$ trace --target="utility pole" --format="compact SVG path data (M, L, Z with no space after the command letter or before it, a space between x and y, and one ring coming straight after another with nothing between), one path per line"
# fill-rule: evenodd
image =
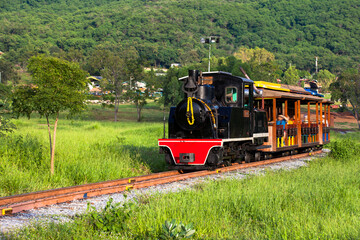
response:
M315 63L316 73L318 73L318 58L316 55L315 59Z
M2 82L1 79L1 71L0 74L0 84Z
M210 57L211 51L211 42L209 45L209 57L208 68L208 72L210 72L210 63L211 55Z
M218 36L207 36L209 37L205 37L201 38L201 43L205 43L209 44L209 52L208 56L209 56L208 68L208 72L212 71L211 70L210 64L211 54L211 44L214 43L219 43L220 39L220 37Z

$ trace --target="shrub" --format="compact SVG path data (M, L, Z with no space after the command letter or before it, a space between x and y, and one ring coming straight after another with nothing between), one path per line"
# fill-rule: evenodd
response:
M163 224L161 233L160 234L160 239L168 240L172 239L176 239L191 238L195 233L195 231L192 224L184 225L181 221L178 225L175 220L174 218L171 222L167 221Z
M343 140L337 140L332 142L330 146L331 150L332 150L330 155L335 159L340 160L346 160L349 158L358 154L359 144L355 141L352 139L345 139Z
M87 217L90 224L95 230L99 230L105 232L118 233L127 229L126 221L130 218L134 209L136 205L132 202L125 202L122 206L118 203L113 204L113 200L114 199L110 198L105 207L101 212L98 212L95 207L91 207L89 202L88 204L87 213L86 217Z
M11 123L9 119L3 118L1 115L0 118L0 137L2 137L6 136L7 132L8 133L14 132L12 131L17 128L16 127L13 123Z

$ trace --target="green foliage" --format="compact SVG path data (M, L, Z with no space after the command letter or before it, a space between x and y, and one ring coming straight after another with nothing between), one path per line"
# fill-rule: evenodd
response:
M0 84L6 84L9 82L13 83L17 83L19 80L20 79L18 74L16 70L14 69L14 65L10 62L4 57L0 56Z
M78 113L85 108L84 102L86 98L85 91L87 88L87 84L86 73L80 69L79 65L75 63L71 63L60 59L50 57L38 56L30 58L28 67L31 72L33 79L33 85L27 86L20 86L15 90L13 98L13 111L18 115L25 115L29 118L32 112L38 112L42 116L48 117L57 115L61 111L68 110L71 115Z
M173 106L178 104L183 98L182 86L182 82L178 81L178 78L182 77L187 75L187 69L175 69L173 68L168 71L167 76L164 82L163 91L163 100L165 105L168 106ZM181 77L181 74L185 74L183 75Z
M11 90L11 86L10 86L0 83L0 137L3 137L7 135L7 133L11 133L15 129L16 129L15 125L6 117L5 116L10 110L11 100L10 102Z
M44 163L43 155L45 147L37 138L30 135L23 136L16 135L3 139L2 140L2 144L0 148L0 154L3 156L14 157L14 164L20 169L24 169L35 168L40 169Z
M162 231L160 235L160 239L166 240L179 239L190 238L194 235L196 231L193 228L193 224L184 225L181 221L178 225L175 220L174 218L171 222L167 221L166 220L162 227Z
M137 109L137 116L138 114L137 121L140 122L141 120L141 111L143 108L147 103L146 99L150 99L149 89L147 89L143 92L140 92L142 91L136 89L136 90L129 89L125 95L125 97L135 104L135 105Z
M0 117L0 138L6 136L8 132L9 133L13 132L16 127L10 120L5 118L1 116Z
M360 127L360 97L359 99L360 93L360 72L355 69L348 69L342 73L336 81L330 85L330 89L332 94L332 100L338 100L342 102L343 106L347 105L348 100L352 106L354 114L358 121L359 129Z
M297 83L300 79L299 74L298 76L298 71L295 66L290 66L284 73L284 78L283 76L284 83L291 85L296 85Z
M331 156L336 159L338 160L345 161L349 161L352 157L360 155L359 154L358 149L360 149L360 144L353 139L351 138L347 138L349 139L340 140L336 140L331 142Z
M132 91L135 87L135 83L144 79L143 67L137 53L136 49L132 48L118 49L115 51L105 50L101 49L94 51L90 59L91 65L94 68L105 78L101 83L104 89L114 93L115 115L114 120L117 121L117 115L119 108L120 100L127 100L134 101L138 111L138 115L140 116L141 110L146 103L145 98L138 95ZM124 90L128 93L123 94ZM138 119L140 122L140 117Z
M87 57L98 47L113 49L120 45L127 47L134 46L139 53L140 57L147 60L149 64L167 66L174 62L189 64L196 62L207 56L208 47L201 44L199 40L202 36L221 35L221 41L212 52L216 56L225 56L233 53L242 46L249 48L260 47L274 53L282 66L292 61L299 69L314 70L314 56L319 56L319 67L335 72L338 68L355 66L360 54L359 43L359 3L354 0L307 1L287 0L273 1L267 0L225 1L207 0L201 1L189 0L180 2L164 0L152 1L136 0L130 1L70 0L18 1L1 1L0 6L1 17L0 24L0 50L6 53L9 60L13 63L24 65L29 57L39 53L49 54L69 60L82 61L82 56Z
M87 213L85 217L88 221L90 226L91 226L96 230L105 232L118 233L124 231L128 228L125 222L131 217L133 212L136 205L132 202L126 202L121 205L121 203L117 203L113 204L113 200L114 199L110 198L107 203L104 209L99 213L94 206L93 208L88 202ZM126 194L125 197L126 199Z
M0 83L0 114L3 113L4 113L10 110L10 104L11 92L12 88L11 86Z
M322 87L322 92L326 92L329 91L330 84L334 82L336 78L336 76L327 70L325 69L326 70L321 70L313 77L320 83Z
M255 62L259 64L267 62L271 62L275 60L275 58L274 54L270 52L263 48L256 47L255 49L251 49L244 47L240 47L239 50L234 53L234 56L239 59L243 62Z

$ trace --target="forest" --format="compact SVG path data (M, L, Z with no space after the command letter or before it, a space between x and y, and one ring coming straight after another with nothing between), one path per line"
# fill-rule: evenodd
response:
M200 44L200 38L206 36L220 36L220 43L212 46L212 54L217 57L226 57L233 54L241 47L253 48L257 47L266 49L275 55L278 65L283 69L294 66L298 69L313 72L315 68L315 56L319 57L319 69L327 69L336 74L346 68L355 67L360 58L360 2L356 0L328 0L324 1L308 0L301 1L293 0L186 0L182 1L160 0L4 0L0 2L0 51L5 52L7 61L25 68L28 58L39 53L50 55L73 54L73 60L81 60L99 49L111 49L134 47L148 66L167 67L175 61L185 65L201 61L208 53L208 44Z

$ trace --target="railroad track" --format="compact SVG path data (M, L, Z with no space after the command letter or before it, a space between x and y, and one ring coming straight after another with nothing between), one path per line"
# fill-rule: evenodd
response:
M235 163L231 166L225 167L210 171L208 170L194 172L183 174L178 173L178 171L171 171L141 176L103 182L82 185L55 189L5 197L0 198L0 216L10 215L16 213L36 208L77 200L85 199L102 195L126 191L128 190L142 188L173 182L184 180L190 178L198 177L215 174L264 165L300 158L307 156L321 153L323 151L321 150L310 153L305 153L256 162L239 164Z

